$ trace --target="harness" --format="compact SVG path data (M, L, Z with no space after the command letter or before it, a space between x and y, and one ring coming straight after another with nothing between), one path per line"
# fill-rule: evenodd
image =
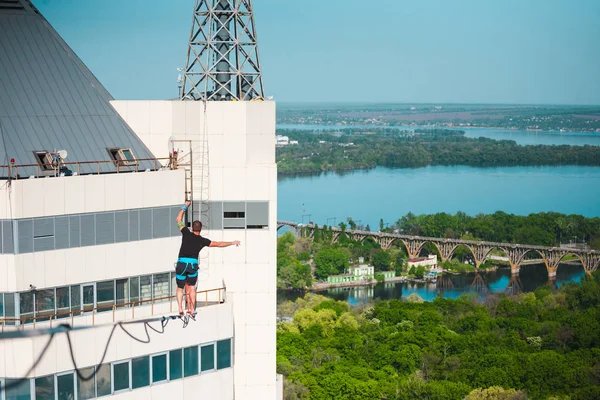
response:
M187 275L187 277L193 278L197 276L198 274L198 259L193 258L181 257L177 259L177 263L184 263L185 267L181 274L176 274L176 279L181 280L186 280L186 273L190 267L191 265L191 270L192 274Z

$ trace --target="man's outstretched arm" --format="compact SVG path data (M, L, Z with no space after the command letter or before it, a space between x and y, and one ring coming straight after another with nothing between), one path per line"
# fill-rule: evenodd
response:
M178 227L180 231L185 227L185 224L183 222L183 217L188 208L191 203L190 201L185 201L185 203L182 207L176 218L176 222Z
M235 240L237 241L227 242L222 242L212 241L209 247L219 247L221 248L228 247L233 245L238 246L240 245L240 241Z

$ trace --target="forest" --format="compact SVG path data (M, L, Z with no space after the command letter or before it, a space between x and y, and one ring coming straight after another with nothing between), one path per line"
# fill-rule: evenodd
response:
M499 141L487 138L466 138L463 131L438 129L390 133L357 134L355 129L346 131L340 135L314 133L299 131L285 131L286 136L300 143L277 148L277 160L279 174L309 173L358 169L368 169L377 167L402 168L416 168L430 166L447 166L462 165L476 167L570 165L600 166L600 146L577 146L561 145L557 146L537 145L522 146L513 141L503 140Z
M541 287L534 292L511 297L502 295L480 298L475 295L464 295L456 300L438 298L432 302L424 302L414 294L403 300L376 301L368 305L351 307L346 303L311 294L292 302L282 303L278 309L277 350L277 372L284 375L284 400L301 399L377 399L394 400L423 399L440 400L463 399L472 400L495 399L513 400L536 399L590 400L600 398L600 275L597 271L593 276L587 276L581 284L566 284L557 291L549 287Z

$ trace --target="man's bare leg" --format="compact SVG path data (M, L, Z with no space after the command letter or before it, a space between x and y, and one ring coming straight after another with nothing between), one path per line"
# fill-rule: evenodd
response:
M190 314L194 314L195 312L196 294L196 290L195 286L187 286L187 292L189 293L188 304L188 313Z
M183 307L182 303L184 294L184 289L178 287L176 291L176 295L178 306L180 316L181 315L183 314Z

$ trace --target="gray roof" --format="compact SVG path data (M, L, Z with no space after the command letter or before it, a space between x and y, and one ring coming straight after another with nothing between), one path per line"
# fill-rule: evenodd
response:
M68 151L68 162L107 160L112 159L107 148L130 148L137 159L155 158L139 138L120 117L109 103L113 98L74 52L28 0L0 0L0 165L7 165L10 159L14 158L17 165L38 163L34 151L52 151L64 149ZM19 176L36 175L37 167L19 168ZM81 173L97 172L98 164L81 167ZM116 166L105 162L101 168L101 172L115 172ZM140 162L139 169L154 169L154 162ZM0 177L7 177L7 168L0 168ZM74 171L77 167L68 167Z

